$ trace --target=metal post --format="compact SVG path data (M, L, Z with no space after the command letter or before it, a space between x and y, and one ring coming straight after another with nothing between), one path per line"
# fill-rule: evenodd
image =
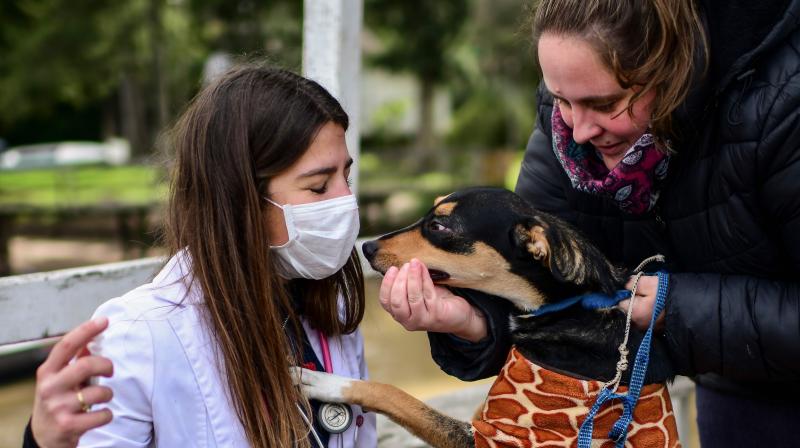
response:
M303 75L319 83L338 99L349 116L350 122L346 137L348 149L355 162L351 171L353 183L353 191L357 192L358 172L358 162L360 150L360 129L359 122L361 53L360 40L363 12L363 0L304 0L303 39Z

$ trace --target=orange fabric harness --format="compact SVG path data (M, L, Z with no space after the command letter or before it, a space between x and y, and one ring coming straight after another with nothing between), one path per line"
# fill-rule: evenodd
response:
M601 382L578 379L548 370L527 360L514 346L506 363L491 388L479 420L472 421L476 448L510 447L531 448L569 448L577 446L578 431L602 386ZM625 446L631 448L673 448L681 446L669 395L666 384L650 384L643 387L635 410ZM619 402L603 406L595 418L592 447L613 448L615 443L608 438L608 432L622 413L622 406ZM619 391L624 392L627 388L620 386Z

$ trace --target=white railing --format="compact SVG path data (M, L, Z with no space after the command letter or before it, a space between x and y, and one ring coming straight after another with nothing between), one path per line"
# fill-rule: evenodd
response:
M14 276L0 278L0 345L44 339L60 335L89 318L97 307L103 302L113 297L119 296L139 285L146 283L158 269L162 262L161 258L148 258L137 260Z

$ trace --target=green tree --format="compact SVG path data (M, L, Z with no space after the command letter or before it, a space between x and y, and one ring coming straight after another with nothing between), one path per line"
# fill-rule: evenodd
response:
M215 50L235 54L258 54L293 68L299 67L302 34L301 21L302 5L292 0L255 1L185 0L81 0L19 0L0 4L0 136L8 135L27 123L63 123L62 111L100 110L99 136L121 135L129 140L136 153L147 154L154 145L157 135L199 87L204 60Z
M366 26L378 36L383 46L381 51L368 59L371 63L392 71L412 73L418 80L420 85L419 102L419 126L412 161L417 169L431 156L444 155L439 153L429 154L435 145L433 106L434 88L448 79L453 72L454 66L449 54L457 39L468 15L469 5L467 0L432 1L427 0L365 0L364 10Z
M459 47L454 51L454 59L458 62L459 74L453 86L455 110L452 130L449 141L460 146L491 148L523 148L535 124L535 90L539 80L539 72L531 39L531 11L516 0L475 0L474 7Z

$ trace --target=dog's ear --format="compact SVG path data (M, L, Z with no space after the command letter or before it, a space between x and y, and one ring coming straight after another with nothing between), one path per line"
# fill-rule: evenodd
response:
M550 257L551 253L550 245L545 234L545 228L532 221L518 224L515 229L514 235L517 246L523 248L536 260L540 261L545 267L550 268L551 261Z
M557 281L583 286L598 282L603 283L607 282L599 278L598 265L607 264L604 257L567 224L553 217L542 215L537 215L516 225L513 232L514 243L550 271ZM595 259L597 254L601 259Z

